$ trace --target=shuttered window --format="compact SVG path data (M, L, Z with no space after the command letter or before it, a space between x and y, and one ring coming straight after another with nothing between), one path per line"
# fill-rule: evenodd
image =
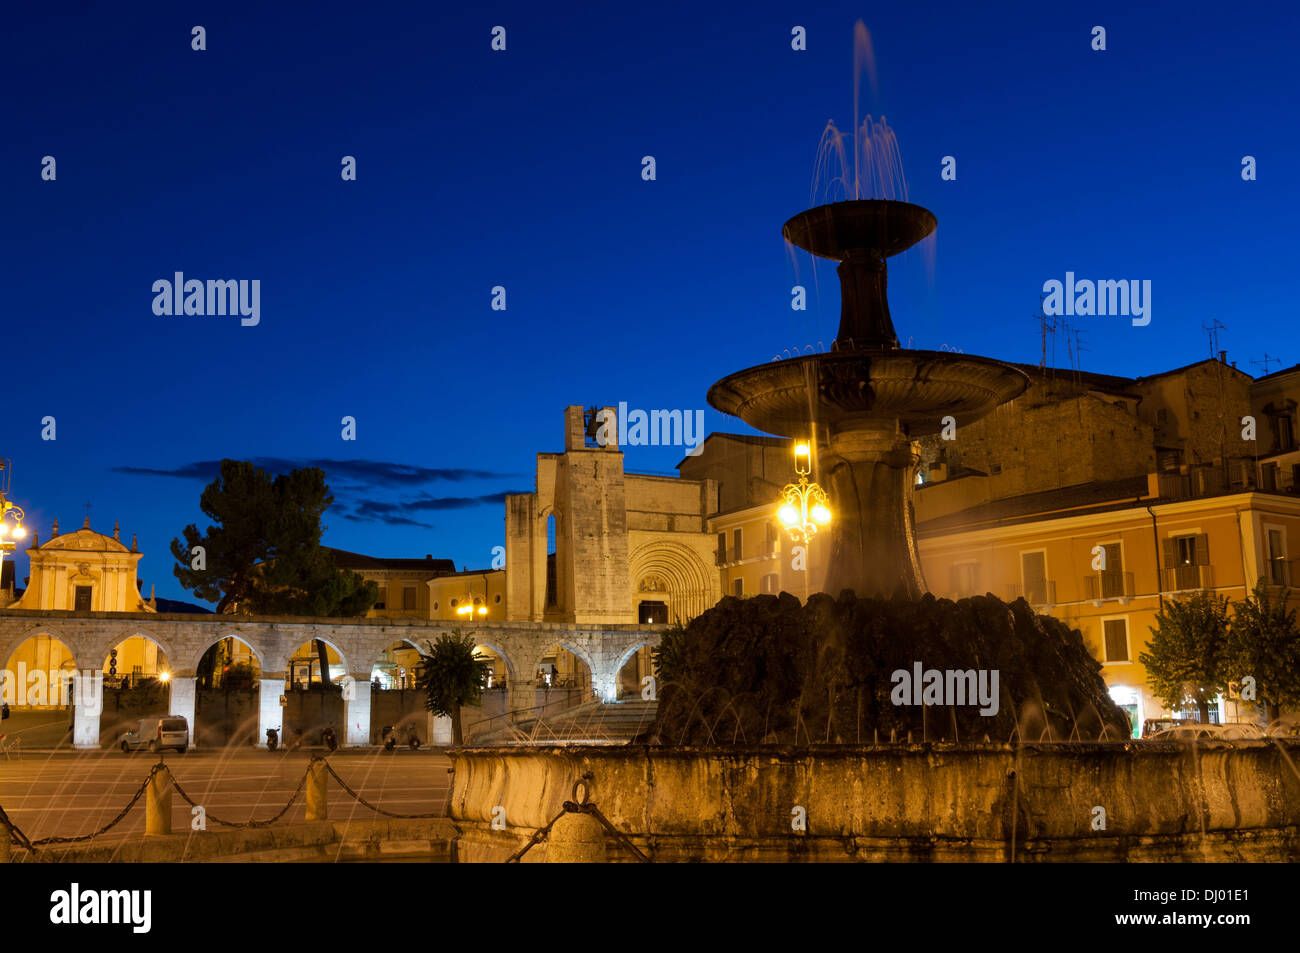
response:
M1109 662L1124 661L1129 661L1127 630L1127 623L1125 619L1113 619L1104 621L1105 660Z

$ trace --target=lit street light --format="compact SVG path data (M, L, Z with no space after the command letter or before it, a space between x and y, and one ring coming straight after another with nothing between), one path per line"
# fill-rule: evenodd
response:
M795 467L799 477L798 484L788 484L782 491L783 502L776 514L794 542L805 542L815 535L819 528L829 524L832 517L828 498L824 490L815 482L809 482L807 475L811 472L810 447L807 443L799 443L795 449Z

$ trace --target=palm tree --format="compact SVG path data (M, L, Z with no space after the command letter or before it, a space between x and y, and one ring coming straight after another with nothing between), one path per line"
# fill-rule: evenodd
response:
M454 744L458 746L463 743L463 737L460 708L464 705L480 705L486 677L488 662L475 654L475 638L457 628L439 638L436 643L428 643L429 653L422 653L416 676L416 686L426 691L426 709L436 715L450 716L452 720Z

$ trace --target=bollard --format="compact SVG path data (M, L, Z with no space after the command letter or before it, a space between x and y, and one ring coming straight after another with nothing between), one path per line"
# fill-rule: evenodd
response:
M316 760L309 766L308 777L306 785L306 820L311 821L322 821L327 820L327 797L326 790L327 774L326 765L323 760Z
M167 835L171 833L173 789L170 776L165 768L153 774L146 786L145 836L160 835Z
M606 861L605 831L599 821L588 813L566 812L555 822L548 837L545 861L549 863L602 863Z

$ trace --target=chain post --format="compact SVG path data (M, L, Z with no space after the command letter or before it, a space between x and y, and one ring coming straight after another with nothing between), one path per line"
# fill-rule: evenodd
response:
M325 759L315 758L310 764L308 770L308 781L306 789L306 820L311 821L322 821L327 820L327 787L326 783L328 776Z
M147 783L146 790L146 803L145 832L146 836L171 835L173 791L170 773L160 762L154 769Z

